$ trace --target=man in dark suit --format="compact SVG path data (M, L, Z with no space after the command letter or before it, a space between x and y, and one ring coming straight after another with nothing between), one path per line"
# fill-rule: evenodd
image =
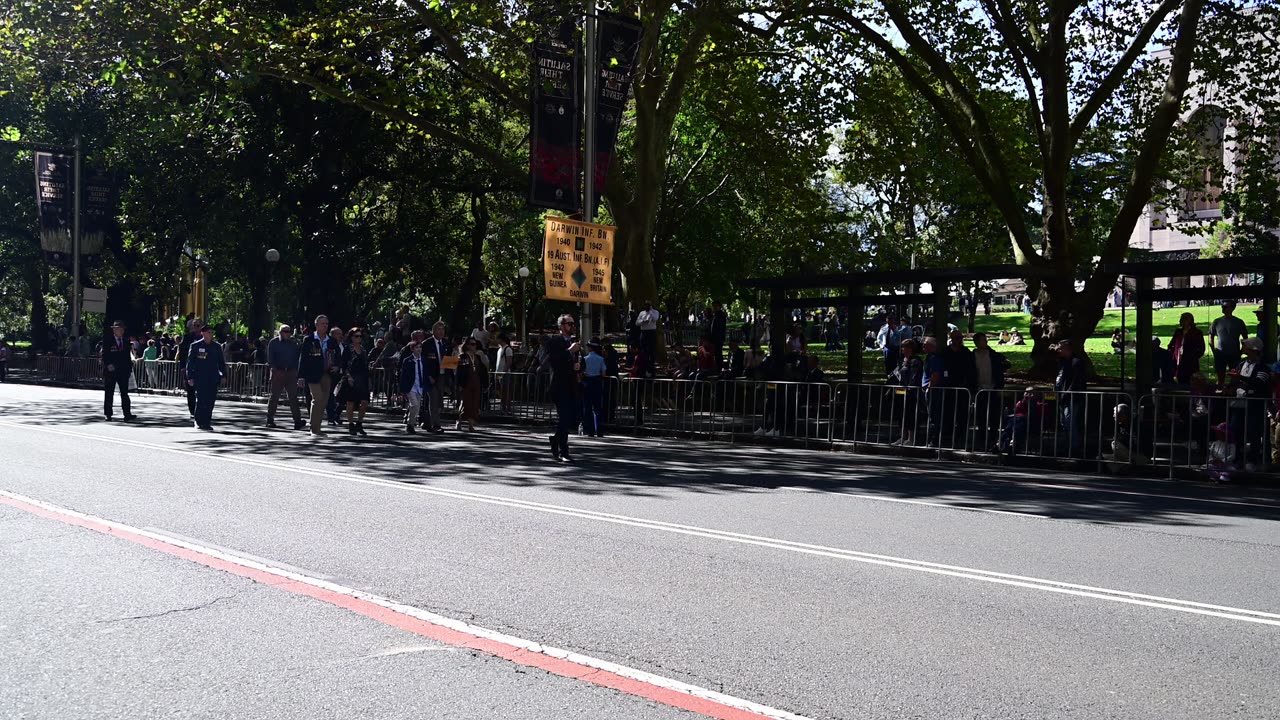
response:
M452 345L445 335L446 325L438 320L433 326L431 337L426 340L423 351L424 364L430 383L427 397L423 403L427 405L429 420L429 431L434 434L443 434L441 419L443 404L443 397L441 384L442 368L442 360L453 353Z
M191 345L201 339L199 328L204 324L199 317L189 314L183 337L178 343L174 358L180 367L185 368L187 359L187 353ZM195 392L193 387L183 383L190 418L195 419Z
M112 334L103 341L101 355L104 377L104 415L107 422L112 419L115 388L119 388L123 417L126 422L136 418L131 412L131 406L128 390L128 382L132 373L132 358L130 352L130 344L124 337L125 325L117 320L112 326Z
M406 405L405 420L406 433L414 434L424 394L428 393L431 383L422 354L422 345L417 342L410 342L401 361L399 371L399 393L404 397Z
M195 426L203 430L212 430L212 413L219 385L226 372L226 365L221 346L214 342L212 326L204 325L201 329L201 340L197 341L189 348L186 366L187 385L196 391Z
M572 462L568 449L568 435L577 430L579 405L577 396L579 384L578 377L579 366L577 358L581 347L573 336L576 325L573 317L567 314L561 316L558 323L560 334L546 338L543 345L552 374L551 381L551 393L557 408L557 432L548 439L554 456L557 460Z

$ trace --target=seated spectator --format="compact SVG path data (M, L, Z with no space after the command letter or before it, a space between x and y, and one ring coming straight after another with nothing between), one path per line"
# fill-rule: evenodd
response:
M998 345L1006 345L1010 344L1011 340L1011 333L1008 331L1002 330L999 335Z
M746 354L742 348L738 340L735 338L730 340L730 345L728 359L728 368L729 376L733 379L737 379L744 376L746 367Z
M919 356L920 343L912 338L903 341L900 346L901 356L898 367L889 375L888 384L897 386L893 396L894 407L889 414L890 418L900 418L901 434L893 445L908 445L912 444L917 421L917 403L924 370L923 361Z
M1120 463L1130 463L1142 465L1150 464L1150 451L1145 453L1135 445L1135 439L1133 431L1133 420L1130 406L1124 402L1116 405L1113 411L1114 425L1114 438L1111 443L1111 453L1103 453L1103 459L1109 462Z
M694 367L694 361L691 354L681 344L677 343L672 346L668 354L668 374L675 379L687 379L693 371Z
M1017 346L1025 345L1024 339L1021 333L1017 329L1013 330L1009 344Z
M1035 388L1027 387L1022 398L1015 405L1013 414L1009 416L994 452L1015 455L1018 449L1027 450L1027 436L1032 432L1040 433L1049 407L1037 398Z
M1124 333L1118 328L1112 332L1111 345L1113 349L1113 353L1118 355L1124 353Z
M689 374L690 379L697 380L707 380L714 379L719 373L719 367L718 356L715 348L708 337L701 336L697 350L696 367L694 371Z

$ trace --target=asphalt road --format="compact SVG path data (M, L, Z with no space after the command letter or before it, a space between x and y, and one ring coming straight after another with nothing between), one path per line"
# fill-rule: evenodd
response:
M1280 494L1159 481L1126 481L670 440L577 440L578 466L552 465L542 435L507 429L409 438L377 419L364 439L261 429L262 408L220 403L215 434L190 429L182 400L144 396L135 400L139 424L103 423L98 392L0 384L0 717L693 718L643 688L671 680L807 718L1280 718ZM622 667L644 687L612 689L589 671L579 680L411 630L396 620L323 598L317 584L400 604L439 623L457 621ZM250 564L293 574L311 585L283 584L236 569ZM117 522L112 536L78 524Z

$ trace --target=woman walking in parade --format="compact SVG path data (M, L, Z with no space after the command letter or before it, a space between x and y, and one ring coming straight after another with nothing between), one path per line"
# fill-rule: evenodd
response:
M359 328L352 328L348 336L350 344L349 349L342 356L342 375L341 384L338 394L340 402L345 404L349 435L366 436L362 423L368 407L370 393L369 381L370 373L370 366L369 354L363 344L363 331Z
M479 419L483 376L485 371L485 362L481 356L483 352L476 338L468 338L464 343L459 353L459 359L456 374L456 391L461 401L457 429L461 430L465 424L473 432Z

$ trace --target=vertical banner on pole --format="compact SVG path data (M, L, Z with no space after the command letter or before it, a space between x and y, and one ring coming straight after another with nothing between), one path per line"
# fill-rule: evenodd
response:
M81 262L93 265L99 264L107 233L113 223L115 203L114 183L110 177L101 173L90 171L84 182L83 224L81 242Z
M47 152L35 152L36 194L39 232L41 247L47 262L67 269L71 269L73 248L72 230L71 157Z
M637 56L643 28L639 20L629 16L606 12L599 13L595 59L597 81L595 88L596 102L594 182L594 205L598 207L605 181L614 153L620 121L624 112L635 73Z
M531 117L530 174L531 178L530 205L576 213L581 206L580 176L581 162L579 147L582 100L580 79L581 57L577 49L580 30L576 15L565 18L546 17L536 25L541 29L533 45L534 66Z

